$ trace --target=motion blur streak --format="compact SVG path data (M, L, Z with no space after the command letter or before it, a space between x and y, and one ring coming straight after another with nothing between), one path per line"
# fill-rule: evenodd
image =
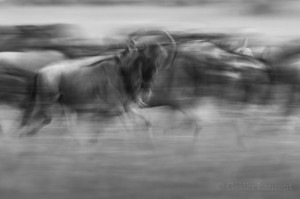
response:
M126 198L130 199L153 198L213 198L296 198L300 193L299 155L300 45L299 11L300 2L292 0L209 0L166 0L160 1L138 0L0 0L0 188L0 198L63 198ZM257 187L270 186L277 187L288 186L287 190L277 189L267 190L247 188L253 185ZM46 78L53 78L49 85ZM43 124L38 124L36 120L43 120ZM36 130L39 134L27 133ZM40 108L47 106L47 112Z

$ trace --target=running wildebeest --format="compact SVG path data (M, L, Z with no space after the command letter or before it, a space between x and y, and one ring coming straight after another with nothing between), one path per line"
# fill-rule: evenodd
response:
M250 85L253 86L253 81L258 85L266 82L265 66L254 58L246 55L230 52L209 41L191 41L193 42L184 43L178 46L178 53L171 68L158 74L155 79L151 97L146 102L145 108L162 106L166 106L173 110L181 112L186 115L188 120L195 127L194 136L199 134L201 127L199 118L196 118L190 110L195 108L198 104L200 98L205 96L215 90L217 97L226 99L227 92L231 91L236 84L242 91L246 92L240 100L244 101L248 100L250 91ZM250 92L255 92L253 87Z
M71 26L62 24L51 24L49 25L21 26L0 26L0 33L1 37L0 41L1 45L0 50L0 70L1 92L0 105L8 105L19 110L24 113L21 126L25 125L28 114L28 108L31 104L32 80L34 73L43 67L51 63L68 58L65 54L50 48L50 49L41 51L31 46L37 45L46 47L50 41L62 38L70 38ZM19 126L18 124L13 126Z
M24 126L28 117L29 117L30 107L32 104L32 99L31 99L34 74L39 70L45 66L51 63L62 60L67 59L62 53L54 51L31 51L27 52L0 52L0 72L1 92L0 105L7 105L21 111L23 115L21 126ZM14 124L14 127L20 126L15 124Z
M185 43L178 47L179 49L176 57L172 66L169 70L163 71L157 75L155 79L151 97L146 102L145 108L164 106L168 107L173 111L178 111L184 114L189 122L194 126L194 135L197 136L200 131L201 127L199 119L194 116L188 109L197 106L199 101L199 97L203 97L208 90L206 88L208 85L225 83L229 78L225 76L224 72L228 69L226 65L219 61L218 57L219 57L217 50L209 44L201 41L200 45L194 41L192 42Z
M36 73L34 71L28 70L18 67L8 65L0 64L0 104L7 105L19 109L22 113L22 117L20 125L19 124L17 128L25 126L31 114L31 108L33 99L31 96L33 85L33 81Z
M270 78L271 76L272 85L276 86L277 85L286 85L288 88L288 93L284 95L287 100L284 107L284 115L288 116L296 112L297 108L299 104L300 88L299 89L300 81L300 69L299 64L300 50L300 46L293 46L290 44L282 46L273 47L273 51L271 48L266 48L266 49L262 56L262 59L269 63L271 67ZM270 93L270 95L275 93Z
M228 61L224 60L227 64L232 65L235 69L239 71L240 76L240 80L238 85L243 93L242 95L241 102L248 103L255 101L255 103L263 104L267 104L267 94L270 83L271 85L270 75L271 67L268 62L257 57L254 57L252 53L250 48L247 47L247 39L244 39L242 47L238 47L225 44L221 42L212 42L217 46L226 52L231 54L231 59Z
M87 112L106 117L111 117L120 115L129 110L131 104L137 103L141 103L142 96L147 95L150 91L153 79L159 69L165 67L169 66L176 55L176 45L173 39L168 33L161 31L155 31L150 34L155 34L161 37L164 36L170 41L168 43L164 42L131 42L127 49L122 52L121 54L101 57L94 57L82 59L77 59L70 61L66 61L48 66L40 70L35 79L36 103L35 110L31 120L31 126L29 131L26 130L24 134L29 135L33 135L39 131L42 127L50 123L52 118L50 110L52 105L57 103L68 109L73 114L83 114ZM143 36L143 33L136 33L136 38ZM171 44L171 50L167 49Z

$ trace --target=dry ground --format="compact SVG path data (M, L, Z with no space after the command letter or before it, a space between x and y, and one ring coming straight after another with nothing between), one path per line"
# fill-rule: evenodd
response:
M164 109L149 111L154 123L154 139L150 141L145 130L140 128L133 132L126 132L123 126L117 121L99 136L99 143L78 145L67 131L64 120L59 118L46 128L37 137L17 139L4 134L0 140L0 198L23 198L73 198L128 198L133 199L152 198L185 198L190 199L195 198L298 198L300 194L299 188L300 184L300 148L299 135L295 129L282 128L281 123L264 121L272 117L259 117L255 115L247 120L238 114L226 116L220 116L213 103L200 107L200 115L204 121L204 127L197 141L193 141L191 130L183 125L164 134L162 129L170 126L171 118ZM300 33L297 16L254 17L242 16L219 7L215 8L185 7L181 8L133 7L65 7L59 8L49 7L1 8L0 15L0 24L64 22L76 23L83 26L90 36L103 36L120 27L125 27L129 25L160 25L172 28L192 27L197 28L207 27L220 28L226 27L233 28L250 27L271 35L294 35ZM9 109L2 108L1 116L3 128L7 126L16 114ZM288 185L287 190L258 190L258 185L262 186L273 185ZM255 187L252 190L232 187L233 182ZM237 137L242 133L244 146L240 146ZM87 133L82 130L76 138L83 139ZM92 128L103 128L99 124Z

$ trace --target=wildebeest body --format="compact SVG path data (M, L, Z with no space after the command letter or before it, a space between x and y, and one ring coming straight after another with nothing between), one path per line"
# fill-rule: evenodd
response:
M113 60L112 61L106 60L101 62L102 57L94 57L85 59L66 61L43 68L39 73L39 77L38 79L40 103L50 103L57 100L63 105L67 104L68 106L76 111L91 111L90 109L96 112L101 110L102 106L109 110L109 105L121 97L121 96L116 95L115 90L123 90L115 87L120 86L121 80L118 75L120 72ZM98 111L96 107L98 107Z
M50 108L53 104L58 103L78 114L86 112L102 116L117 116L127 111L131 103L139 103L140 95L148 91L153 76L158 69L150 59L157 55L158 52L148 52L143 49L134 51L125 51L120 55L100 57L95 57L70 61L66 61L46 67L39 71L35 82L35 86L38 92L36 100L37 112L33 117L33 121L39 121L40 125L27 134L34 134L45 125L50 122L52 118ZM162 48L158 47L152 51Z
M120 77L121 71L120 67L114 63L114 60L110 61L106 61L97 65L99 66L92 66L84 67L70 73L62 74L61 79L61 83L59 87L59 91L61 94L59 101L63 104L66 104L78 112L85 111L93 111L99 113L105 113L118 114L122 112L123 106L128 100L125 91L123 81Z
M164 66L168 67L167 61L171 62L175 57L177 53L173 53L170 57L168 50L157 42L141 43L137 43L132 39L127 48L122 51L110 56L72 60L65 61L48 66L40 70L37 74L33 85L36 91L35 104L35 110L30 122L34 128L23 134L35 134L44 126L50 122L52 117L51 108L53 104L59 104L73 113L78 114L87 112L104 116L116 116L129 111L132 103L142 104L142 96L150 92L150 87L154 76L160 67ZM173 46L173 50L176 51L176 44L170 35L163 31L155 31L153 34L165 35L171 42Z

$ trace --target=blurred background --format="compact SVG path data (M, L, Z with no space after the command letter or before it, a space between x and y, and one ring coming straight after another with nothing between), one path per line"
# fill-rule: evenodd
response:
M181 126L184 115L175 116L164 108L152 108L146 112L153 123L154 138L150 140L145 128L138 124L132 132L127 132L117 119L100 135L98 143L80 145L68 134L65 119L59 116L36 137L16 138L9 135L18 111L6 106L1 107L0 113L2 133L0 140L0 198L122 198L165 198L250 198L295 198L299 196L300 176L299 169L300 163L299 120L298 113L289 118L281 115L269 104L261 106L254 103L241 110L236 101L220 106L217 100L210 96L201 98L199 106L190 108L201 121L202 129L198 139L194 140L190 122ZM181 31L185 33L224 33L232 35L230 42L237 47L243 46L243 39L247 38L247 45L252 51L254 56L260 57L265 47L274 47L279 51L284 47L299 46L300 36L300 1L294 0L0 0L0 52L25 52L31 50L56 50L71 58L96 55L106 50L105 44L123 42L128 33L141 28L162 28L171 32ZM14 58L10 64L22 64L27 67L39 67L36 62L48 63L49 54L38 54L34 54L34 59L28 54L21 59ZM232 188L236 184L289 186L286 190L270 190L264 191ZM88 129L82 125L80 137L84 138ZM224 90L215 89L214 94L223 94ZM101 123L94 128L102 129ZM285 99L286 93L280 92ZM175 123L175 127L171 128L171 123ZM0 58L0 62L6 59Z

